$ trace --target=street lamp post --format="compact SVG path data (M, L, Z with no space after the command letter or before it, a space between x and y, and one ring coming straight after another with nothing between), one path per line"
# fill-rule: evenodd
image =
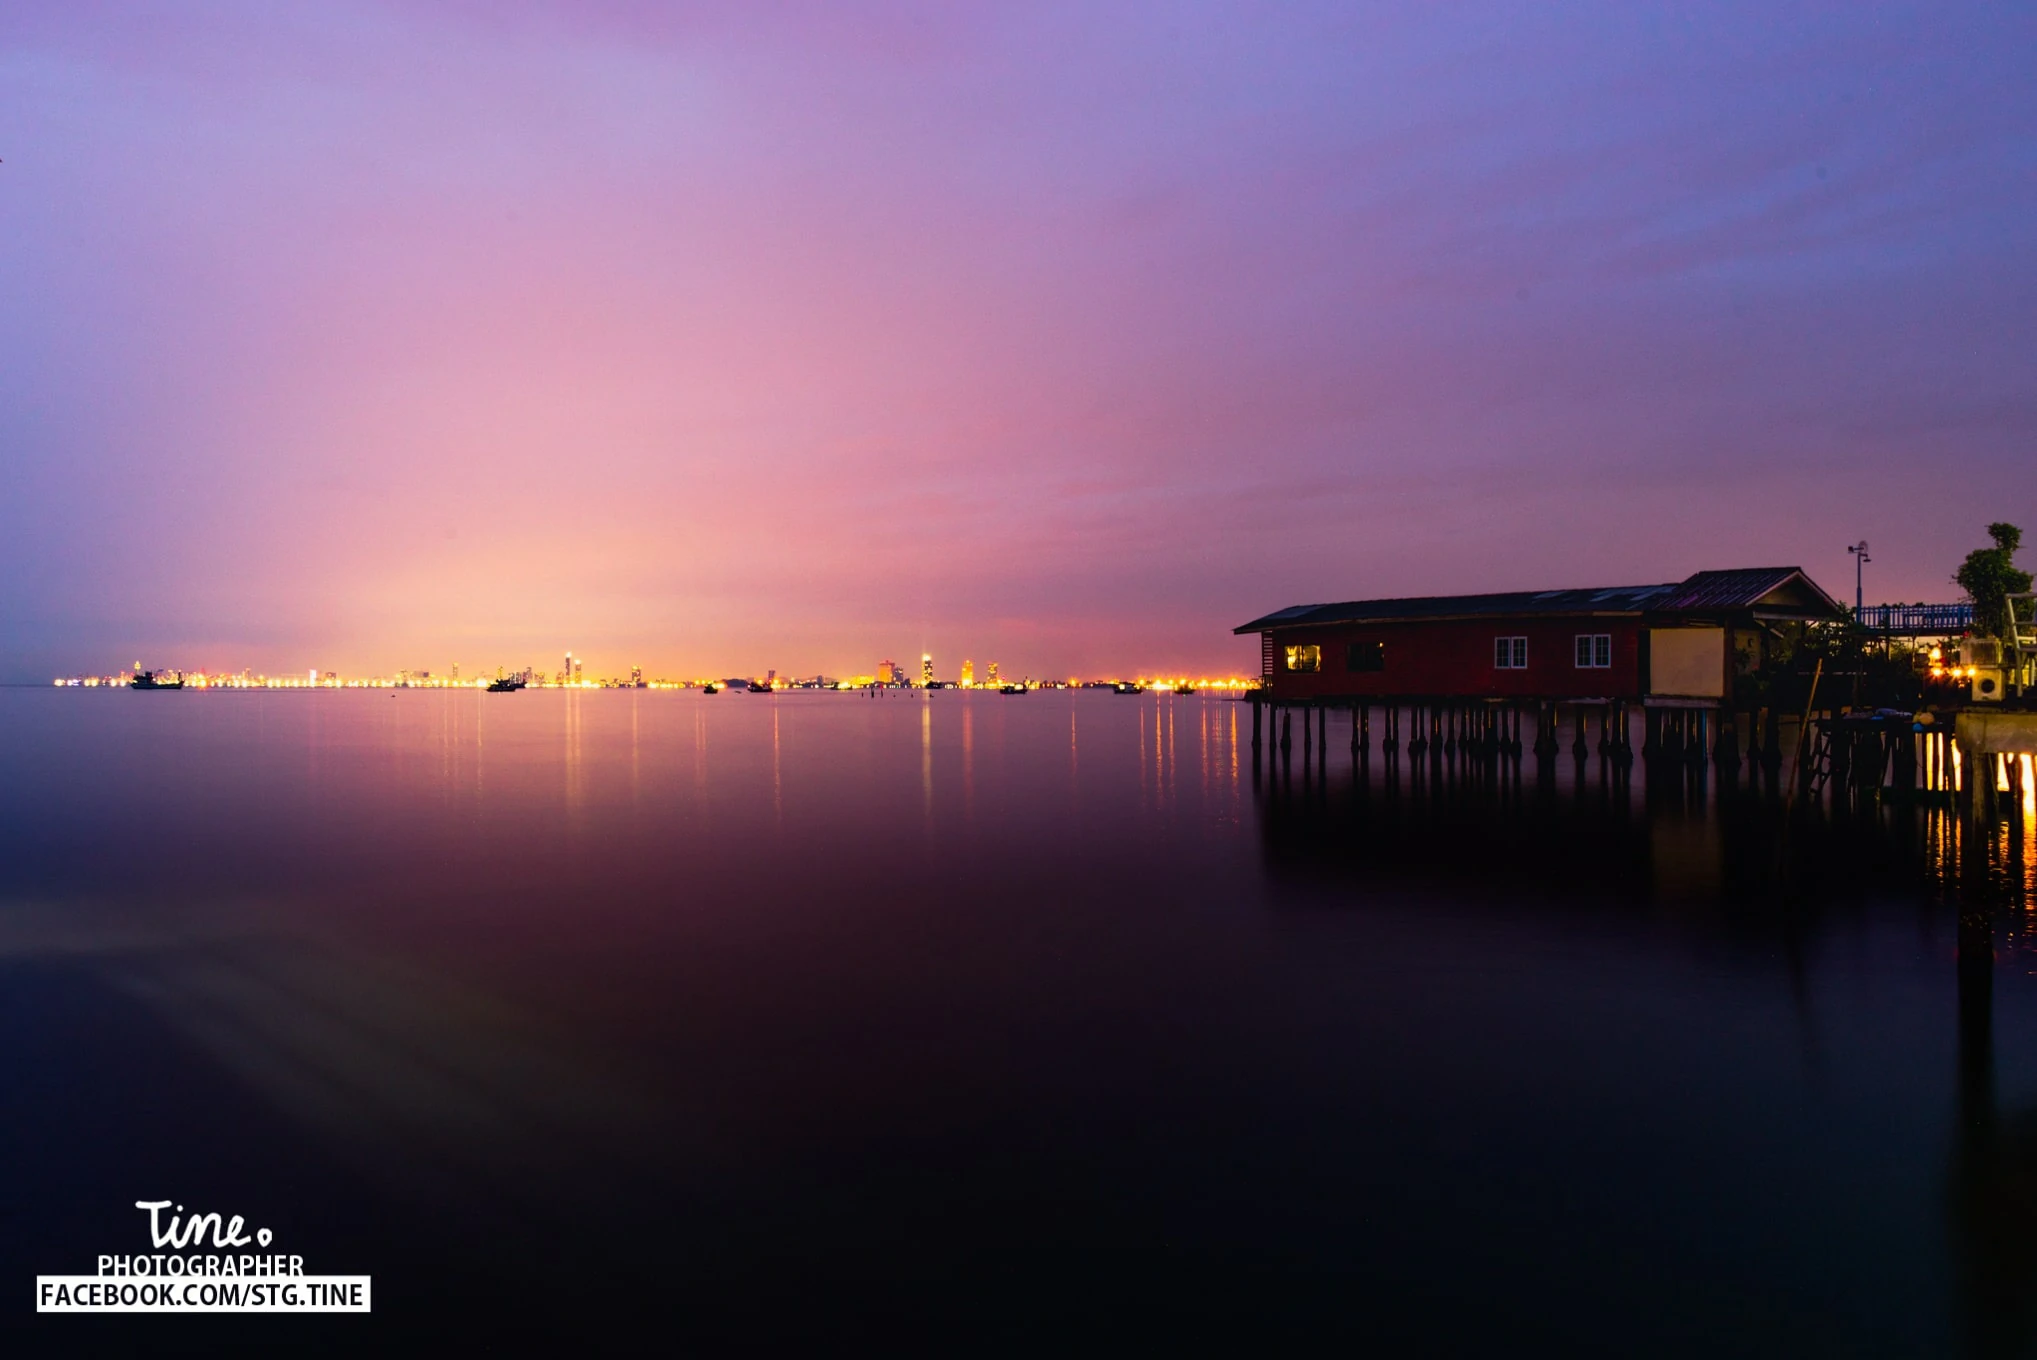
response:
M1856 557L1856 623L1864 619L1864 601L1862 589L1862 568L1870 559L1867 540L1863 540L1848 547L1847 551Z

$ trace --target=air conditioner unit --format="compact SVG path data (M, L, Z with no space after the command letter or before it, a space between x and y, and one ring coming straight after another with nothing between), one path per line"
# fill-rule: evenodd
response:
M2002 701L2005 695L2005 671L2000 665L1971 667L1970 700L1977 703L1992 703Z

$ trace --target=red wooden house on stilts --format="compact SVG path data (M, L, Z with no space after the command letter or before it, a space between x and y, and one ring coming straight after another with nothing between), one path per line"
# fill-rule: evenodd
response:
M1520 708L1533 707L1543 734L1554 724L1557 705L1613 709L1623 734L1627 709L1693 711L1696 740L1732 701L1736 677L1765 671L1773 644L1786 630L1847 617L1847 611L1797 567L1702 571L1680 582L1653 585L1373 600L1289 607L1239 626L1234 632L1260 634L1264 704L1354 710L1353 749L1359 748L1367 702L1385 701L1394 739L1401 707L1457 712L1467 705L1504 709L1496 725L1488 715L1478 721L1482 740L1511 722L1517 738ZM1601 714L1601 746L1606 744L1607 718Z

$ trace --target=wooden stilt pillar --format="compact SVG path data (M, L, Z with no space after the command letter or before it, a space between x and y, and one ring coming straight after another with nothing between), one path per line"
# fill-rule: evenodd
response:
M1825 732L1829 755L1830 784L1835 790L1845 788L1849 783L1853 772L1855 752L1854 734L1841 728L1834 722L1826 725Z
M1922 735L1908 729L1901 729L1892 734L1894 738L1892 781L1894 788L1907 792L1913 791L1917 788L1919 764L1918 748Z

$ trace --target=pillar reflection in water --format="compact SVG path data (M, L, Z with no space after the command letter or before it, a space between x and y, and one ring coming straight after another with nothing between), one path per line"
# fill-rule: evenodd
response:
M1868 773L1803 797L1762 779L1758 748L1744 785L1721 760L1717 782L1705 779L1713 744L1729 737L1690 714L1651 718L1646 812L1629 802L1616 760L1584 761L1585 714L1536 712L1539 797L1510 799L1505 781L1453 778L1457 761L1414 761L1416 799L1374 798L1365 763L1355 750L1348 792L1315 800L1266 795L1255 802L1263 851L1276 884L1341 884L1354 908L1382 893L1490 897L1498 910L1531 910L1520 885L1565 884L1567 900L1599 898L1609 904L1675 903L1679 920L1728 940L1750 931L1771 935L1790 979L1807 1056L1823 1052L1815 1033L1819 931L1839 907L1914 896L1956 932L1956 1124L1947 1176L1960 1312L1971 1355L2028 1355L2037 1335L2037 1106L2029 1093L2003 1098L1994 1024L1997 958L2007 937L2027 959L2037 901L2037 771L2030 756L1986 760L1978 774L1998 795L1992 806L1955 802L1962 772L1960 751L1942 734L1923 734L1909 775L1891 746L1861 752ZM1557 798L1559 767L1551 737L1575 731L1572 797ZM1459 754L1481 734L1417 714L1417 737L1458 736ZM1609 714L1601 751L1618 754L1621 723ZM1379 788L1393 794L1397 764L1388 745Z

